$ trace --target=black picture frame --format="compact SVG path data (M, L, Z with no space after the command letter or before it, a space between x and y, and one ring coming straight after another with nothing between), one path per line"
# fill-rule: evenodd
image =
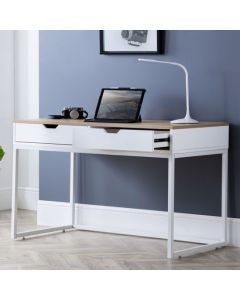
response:
M165 52L165 30L157 30L157 47L156 51L106 51L104 47L104 30L100 30L99 32L100 48L100 54L103 55L136 55L142 54L164 54Z

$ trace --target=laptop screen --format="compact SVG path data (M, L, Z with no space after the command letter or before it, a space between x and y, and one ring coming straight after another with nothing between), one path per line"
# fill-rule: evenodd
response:
M95 119L100 119L121 120L133 120L133 121L138 119L145 90L143 89L102 89L102 90L96 110Z

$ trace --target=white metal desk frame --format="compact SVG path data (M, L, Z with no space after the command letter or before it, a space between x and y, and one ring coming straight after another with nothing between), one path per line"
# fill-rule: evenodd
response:
M162 158L168 159L168 226L167 249L167 257L171 259L181 257L192 255L205 252L219 248L227 245L228 241L227 232L227 197L228 175L228 149L222 149L199 151L195 152L177 153L168 152L164 151L156 153L142 152L114 151L77 149L75 150L73 146L41 144L31 143L16 142L14 136L13 155L13 167L12 190L12 220L11 235L12 239L23 238L36 235L59 231L63 231L70 229L81 229L75 223L75 179L76 157L76 153L85 153L109 155L134 156ZM175 160L179 158L199 156L215 155L219 153L222 157L222 171L221 194L221 206L222 228L222 238L219 242L215 242L210 244L200 245L190 248L177 251L174 251L174 193L175 185L174 181L175 177ZM71 218L71 224L65 226L53 227L44 229L21 232L17 233L17 196L16 198L17 188L18 154L19 150L38 150L47 151L70 152L70 196ZM171 130L170 131L170 142L171 140Z

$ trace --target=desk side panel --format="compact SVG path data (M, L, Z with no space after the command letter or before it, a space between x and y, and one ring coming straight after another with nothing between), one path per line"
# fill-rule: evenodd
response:
M222 149L227 149L229 146L229 126L218 126L220 127L199 128L185 129L171 130L171 136L172 140L171 142L172 152L176 153L180 152L197 151L207 150Z

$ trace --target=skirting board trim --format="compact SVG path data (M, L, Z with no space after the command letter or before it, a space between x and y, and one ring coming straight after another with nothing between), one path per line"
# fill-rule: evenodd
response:
M18 207L21 209L33 210L36 211L37 209L39 197L39 190L38 188L24 187L19 187L18 190Z
M18 208L23 209L33 210L37 210L37 204L39 197L39 190L38 188L24 187L19 187L18 190ZM0 210L6 210L11 209L11 190L13 190L9 187L7 188L0 188Z
M76 204L75 216L76 224L79 229L121 234L133 235L157 238L167 238L167 213L162 211L156 211L148 210L113 207L82 204ZM197 215L179 213L175 213L175 239L191 242L202 243L212 243L222 239L222 221L220 217ZM53 226L70 225L70 208L69 203L63 202L48 201L38 200L37 219L38 225ZM228 218L228 223L229 241L230 245L240 247L240 219L236 219Z
M0 210L7 210L11 208L11 188L0 188Z

